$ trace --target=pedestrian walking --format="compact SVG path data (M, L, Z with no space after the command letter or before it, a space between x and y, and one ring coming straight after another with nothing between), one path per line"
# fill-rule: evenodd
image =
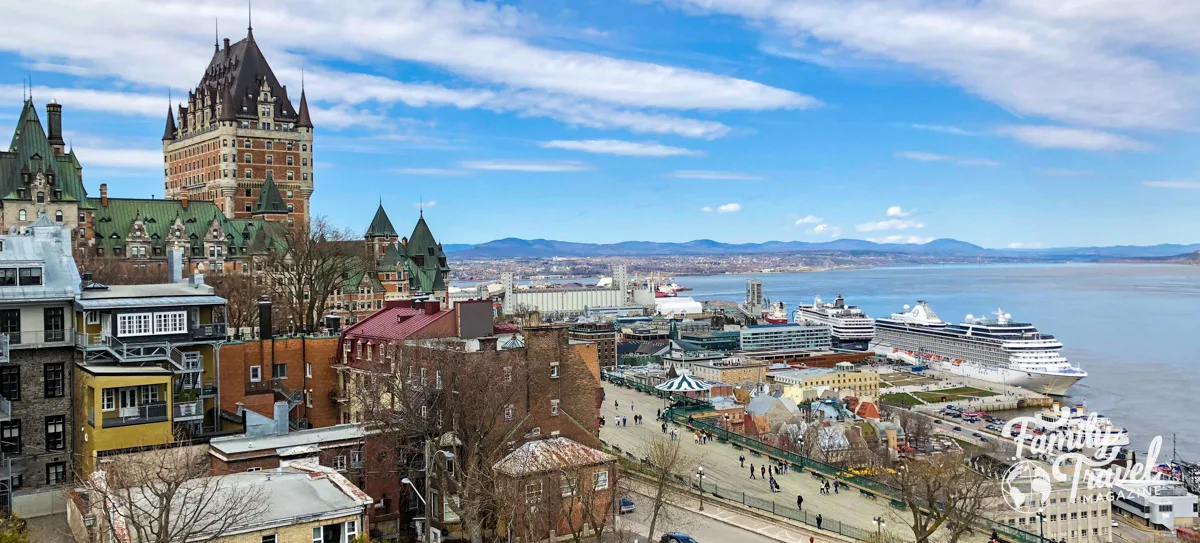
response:
M801 495L797 495L797 506L798 510L802 509L803 498Z
M661 427L663 433L667 433L667 424L664 422Z
M656 418L661 418L662 416L662 411L661 409L657 409L656 412Z
M820 514L818 514L815 520L816 520L816 524L819 530L820 529L821 529L823 518Z
M840 481L835 480L833 487L834 493L837 494L838 492L838 488L840 484Z
M774 477L772 476L769 480L769 488L772 493L776 492L776 483Z
M739 455L739 460L741 467L745 468L745 459L744 455Z
M752 463L750 466L750 476L751 480L756 479L756 475L754 466Z
M619 402L618 400L614 400L614 409L619 409Z
M760 466L761 477L762 476L765 480L766 476L766 467L764 466Z
M635 410L634 409L634 405L632 401L630 404L631 411Z

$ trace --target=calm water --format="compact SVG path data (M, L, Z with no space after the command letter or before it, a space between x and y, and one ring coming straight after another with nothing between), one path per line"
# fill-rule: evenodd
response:
M1175 433L1180 456L1200 462L1200 403L1194 394L1200 394L1200 376L1196 363L1196 345L1200 340L1200 267L1157 265L1079 265L958 266L868 269L812 273L676 277L676 283L695 289L688 294L699 300L744 300L745 280L755 276L763 281L764 295L793 309L800 302L810 303L815 294L830 303L838 293L876 318L889 315L923 298L943 320L959 322L968 314L983 316L1002 308L1016 320L1034 323L1041 331L1053 334L1063 342L1065 355L1090 373L1070 390L1070 396L1128 428L1140 458L1152 437L1164 436L1162 460L1171 457L1171 435Z

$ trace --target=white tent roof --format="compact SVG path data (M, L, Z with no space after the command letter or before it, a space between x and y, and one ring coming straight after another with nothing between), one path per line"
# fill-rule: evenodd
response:
M685 374L660 384L655 387L656 389L671 392L695 392L709 390L712 386L699 380L693 378Z

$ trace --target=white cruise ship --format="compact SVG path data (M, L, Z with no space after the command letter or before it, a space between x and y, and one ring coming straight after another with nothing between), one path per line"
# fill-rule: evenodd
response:
M1063 346L1054 336L1040 333L1032 324L1013 322L1010 315L1001 310L994 313L995 319L974 318L969 314L963 323L954 325L943 322L923 300L914 307L904 306L904 312L876 320L876 336L870 347L878 353L946 372L1003 384L1018 386L1044 394L1064 395L1073 384L1086 376L1086 372L1070 364L1060 352Z
M815 297L812 305L800 304L793 315L793 323L809 322L826 325L832 327L832 339L834 348L864 351L868 349L870 341L875 337L875 321L856 306L846 306L843 298L839 293L832 304L822 302L821 297Z

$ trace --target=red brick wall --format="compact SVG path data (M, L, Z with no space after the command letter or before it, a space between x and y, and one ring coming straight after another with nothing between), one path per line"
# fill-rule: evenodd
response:
M273 416L273 406L277 396L271 392L246 394L246 384L250 382L250 366L261 366L263 380L269 380L273 374L272 364L285 365L287 378L283 383L293 391L312 390L312 407L302 404L294 409L294 417L307 418L312 427L325 427L338 424L338 408L331 396L337 381L336 373L329 362L336 352L338 337L303 337L230 343L223 345L220 351L220 405L223 410L234 412L236 402L242 402L246 408L268 417ZM312 378L306 377L306 362L311 364Z

